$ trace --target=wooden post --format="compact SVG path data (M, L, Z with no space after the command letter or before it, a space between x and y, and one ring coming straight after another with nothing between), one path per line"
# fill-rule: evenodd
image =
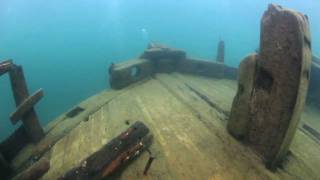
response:
M268 168L275 170L285 158L288 153L290 145L298 126L305 102L309 79L311 60L311 43L308 19L303 14L271 4L261 20L260 50L258 55L247 58L240 70L239 88L233 104L228 129L231 134L237 137L242 137L246 143L254 149L264 160Z
M216 57L217 62L224 64L222 63L224 63L225 49L225 45L223 40L220 40L218 44L217 55L217 59Z
M29 97L29 95L22 67L16 65L12 65L12 67L9 73L12 89L16 104L18 106L22 103ZM24 114L22 118L23 124L24 127L27 133L33 142L38 142L44 135L43 129L39 123L37 115L33 107L28 112Z

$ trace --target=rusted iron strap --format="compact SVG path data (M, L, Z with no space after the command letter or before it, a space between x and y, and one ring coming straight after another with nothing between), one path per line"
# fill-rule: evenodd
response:
M21 119L28 111L29 113L30 109L32 109L34 105L38 103L42 98L44 94L42 89L40 89L32 95L26 99L17 107L16 111L11 114L10 117L12 124L16 124L20 118Z
M8 72L13 64L12 61L13 60L5 60L7 61L0 62L0 76Z
M142 122L136 122L125 131L105 145L99 150L91 155L81 162L79 166L72 169L59 178L61 180L75 180L73 179L81 180L94 179L92 180L108 178L116 171L120 168L124 166L128 162L136 157L151 144L151 135L148 136L149 130Z

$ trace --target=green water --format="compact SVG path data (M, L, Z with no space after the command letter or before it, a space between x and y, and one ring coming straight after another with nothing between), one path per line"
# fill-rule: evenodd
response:
M226 64L236 67L244 56L252 52L259 46L260 22L263 11L267 9L267 4L272 2L295 9L308 15L312 34L312 43L314 54L320 55L320 2L316 0L281 0L277 1L255 0L161 0L157 1L153 0L56 0L52 1L36 0L0 0L0 60L11 58L15 63L23 65L29 88L30 94L42 87L46 93L44 99L36 106L42 125L44 125L82 100L104 89L109 88L107 69L110 63L121 61L138 56L144 49L149 41L155 41L186 50L189 56L212 59L216 56L217 43L220 38L226 41ZM0 140L8 136L19 125L11 125L8 116L15 108L7 75L0 77Z

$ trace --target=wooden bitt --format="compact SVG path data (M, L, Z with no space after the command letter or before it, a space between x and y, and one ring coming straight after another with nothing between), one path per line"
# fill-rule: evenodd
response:
M310 36L308 20L305 16L297 12L280 7L281 6L270 4L261 21L261 29L260 50L258 55L247 58L242 64L243 65L240 69L239 88L233 104L230 121L228 124L228 129L234 136L243 138L245 142L253 148L263 159L269 169L274 170L282 163L288 153L291 142L297 129L304 106L309 80L309 76L311 60L311 51Z
M0 62L0 76L8 72L13 64L12 65L12 60L5 60L7 61Z
M36 180L42 177L50 168L50 162L48 158L43 158L41 159L35 163L30 167L21 173L17 175L12 179L14 180Z
M40 89L38 91L31 96L26 99L17 107L16 111L11 114L10 117L12 124L16 124L20 118L22 118L24 114L26 114L29 110L33 108L34 105L42 99L43 95L43 91L44 90Z
M21 66L13 65L9 73L12 89L16 104L18 106L22 103L23 103L25 99L27 99L29 95L22 67ZM44 135L43 129L42 128L39 123L37 115L34 109L32 108L31 107L30 111L23 115L22 119L23 123L23 127L24 126L27 133L32 140L34 142L38 142Z
M113 173L124 165L129 161L136 157L146 148L151 144L151 136L148 136L149 130L142 122L136 122L125 131L105 145L99 150L81 162L79 166L72 169L58 179L65 180L71 180L78 179L76 180L89 179L102 179L108 177Z
M233 135L235 138L240 139L246 137L248 129L248 125L250 122L251 115L250 110L250 98L252 94L254 81L255 80L254 76L256 73L257 60L258 54L251 54L241 61L239 68L238 89L236 95L233 100L231 111L229 119L227 126L229 133Z
M218 44L217 55L217 59L216 57L217 62L222 63L224 63L225 49L225 44L223 40L220 40Z

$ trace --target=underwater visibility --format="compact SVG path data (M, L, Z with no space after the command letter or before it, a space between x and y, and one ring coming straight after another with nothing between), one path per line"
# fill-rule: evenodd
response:
M90 1L86 0L52 1L31 0L27 1L11 0L0 0L0 180L56 180L140 179L241 180L279 179L292 180L320 180L320 10L320 2L315 0L268 0L255 1L251 0L211 0L196 1L192 0L174 1L126 0Z

